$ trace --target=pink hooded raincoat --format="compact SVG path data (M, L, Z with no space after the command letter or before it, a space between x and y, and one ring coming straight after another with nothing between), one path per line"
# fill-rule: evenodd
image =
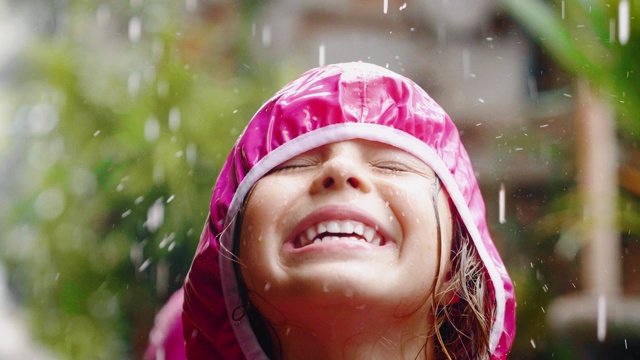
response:
M352 139L361 139L385 143L413 154L431 167L439 177L479 253L491 282L492 293L496 300L495 317L491 325L490 347L493 359L506 359L515 334L515 301L512 283L487 229L484 203L468 155L461 142L456 127L442 108L411 80L378 66L358 62L332 65L310 70L275 94L255 115L235 144L216 182L210 207L210 216L204 228L196 254L185 284L182 323L187 356L192 359L266 359L246 316L234 321L230 315L241 303L230 251L233 247L235 220L239 208L252 186L275 166L299 154L328 143Z

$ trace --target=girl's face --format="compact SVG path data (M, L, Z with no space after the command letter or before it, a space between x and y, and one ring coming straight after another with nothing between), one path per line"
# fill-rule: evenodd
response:
M441 191L437 199L442 239L439 252L436 219L432 197L432 191L436 177L430 167L406 152L384 144L361 140L352 140L325 145L298 156L280 165L256 184L246 204L242 226L239 251L242 275L254 303L266 318L277 323L283 313L309 314L315 304L352 304L354 309L367 310L365 304L373 303L388 308L396 316L404 316L426 309L438 272L441 276L437 285L444 279L451 249L451 214L445 194Z

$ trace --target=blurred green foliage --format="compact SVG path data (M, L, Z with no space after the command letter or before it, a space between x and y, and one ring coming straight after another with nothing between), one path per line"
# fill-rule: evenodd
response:
M575 1L553 0L548 1L536 0L525 1L517 0L500 0L509 12L555 60L571 73L587 79L596 91L615 108L621 135L640 139L640 67L640 27L637 22L640 21L640 2L624 0L609 1L605 0L585 0ZM619 17L619 8L626 3L628 9L627 16ZM629 25L624 29L620 29L620 23Z
M10 282L30 311L34 335L66 359L115 359L141 356L154 315L170 293L182 285L205 219L215 177L242 127L279 84L276 68L261 63L259 68L248 60L247 44L250 16L258 4L247 2L216 9L185 10L185 0L117 1L80 0L51 4L53 32L39 37L29 50L16 93L19 99L11 129L15 146L23 146L18 159L19 191L11 197L9 216L0 227L2 258L11 272ZM227 16L214 22L205 17L222 9Z
M614 109L618 133L621 162L625 162L624 153L636 153L640 134L640 28L640 1L566 0L500 0L510 14L556 63L560 64L574 79L585 79L597 95ZM589 225L584 219L583 200L575 185L560 182L547 191L549 201L530 234L523 233L530 241L521 250L537 258L538 262L531 262L531 268L536 270L530 279L518 279L517 293L521 308L518 314L518 333L515 348L518 353L527 353L521 349L528 349L531 358L574 359L577 355L575 344L561 342L547 326L535 327L530 325L528 320L536 317L545 316L545 310L555 298L581 289L581 249L585 243L584 230ZM623 242L630 238L640 239L640 200L637 195L621 190L618 206L617 223ZM620 4L629 6L628 17L620 13ZM638 166L637 161L626 159L630 166ZM628 28L620 28L620 22L629 24ZM575 106L581 106L578 99Z

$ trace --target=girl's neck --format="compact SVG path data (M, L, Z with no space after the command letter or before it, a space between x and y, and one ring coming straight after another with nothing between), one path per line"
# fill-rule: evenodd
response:
M401 317L389 316L387 312L368 310L364 307L315 308L314 316L309 316L309 308L303 319L291 317L285 324L274 327L282 354L284 360L299 359L429 359L433 359L433 343L430 336L431 320L425 305L419 310L412 314Z

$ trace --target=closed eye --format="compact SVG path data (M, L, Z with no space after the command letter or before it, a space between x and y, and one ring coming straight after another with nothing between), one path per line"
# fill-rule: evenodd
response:
M276 172L287 171L292 171L307 168L314 166L317 162L311 159L303 158L294 158L272 169L268 174Z
M415 172L412 168L404 164L396 162L381 162L377 163L374 163L370 165L374 168L372 169L388 172Z

